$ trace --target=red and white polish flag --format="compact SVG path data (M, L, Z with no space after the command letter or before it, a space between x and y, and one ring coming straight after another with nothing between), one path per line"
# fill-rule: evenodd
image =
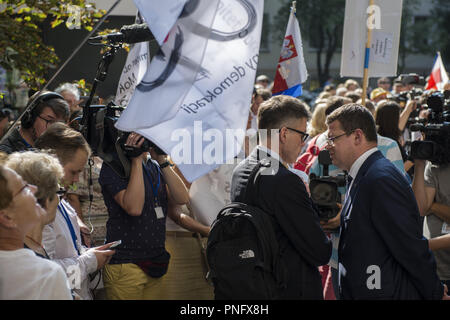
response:
M443 89L445 84L449 83L449 79L443 63L441 57L440 52L438 52L436 56L435 62L427 84L425 89L428 90L441 90Z

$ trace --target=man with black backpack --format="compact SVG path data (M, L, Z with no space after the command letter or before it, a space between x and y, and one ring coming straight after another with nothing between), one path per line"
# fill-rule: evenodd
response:
M289 170L289 165L295 162L307 137L306 125L310 115L307 108L300 100L287 96L275 96L261 104L258 114L258 124L260 143L247 158L236 167L233 173L231 192L232 204L223 209L213 225L208 243L208 258L215 287L215 299L323 299L321 278L317 267L328 263L331 255L331 244L321 228L316 210L300 177Z

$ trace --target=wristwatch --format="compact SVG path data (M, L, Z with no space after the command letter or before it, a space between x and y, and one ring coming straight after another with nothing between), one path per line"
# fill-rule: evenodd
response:
M166 161L161 164L160 163L160 168L162 169L168 166L172 167L175 165L171 163L167 160Z

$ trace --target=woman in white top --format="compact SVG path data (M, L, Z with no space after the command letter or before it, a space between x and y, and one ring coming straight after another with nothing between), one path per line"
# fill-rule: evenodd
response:
M90 282L89 275L102 268L109 261L115 250L107 250L111 244L88 249L81 244L80 229L76 212L64 198L58 205L55 220L43 228L43 245L50 258L59 264L64 268L69 279L69 285L82 300L89 300L93 298L89 288ZM78 181L79 175L83 170L91 151L89 146L81 133L61 123L54 123L36 140L35 147L44 150L52 150L56 155L63 166L64 174L62 183L66 189Z
M35 254L44 258L50 259L42 245L42 231L44 226L54 221L59 200L58 194L60 191L59 181L63 179L63 168L56 157L47 153L41 152L27 151L25 152L16 152L10 155L6 161L5 165L16 172L26 181L30 184L36 185L38 189L35 195L37 201L45 211L41 221L25 236L25 247L33 250Z
M17 173L10 169L0 165L0 280L0 300L21 299L62 299L71 300L72 298L64 271L59 265L51 261L37 257L30 249L24 249L24 238L40 221L44 211L37 202L34 195L38 189L34 186L26 183Z

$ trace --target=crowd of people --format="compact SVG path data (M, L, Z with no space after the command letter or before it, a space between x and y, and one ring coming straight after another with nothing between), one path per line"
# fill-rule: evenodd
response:
M205 251L212 221L223 206L230 202L244 202L250 174L261 159L268 159L278 170L257 180L257 190L251 202L271 216L280 251L280 263L284 266L288 279L277 297L284 299L449 299L447 288L450 282L450 166L412 158L409 150L413 141L424 139L424 135L408 130L412 121L426 122L428 118L427 97L431 94L409 77L378 79L377 86L363 99L363 91L358 82L350 78L340 85L329 83L309 105L299 98L272 95L270 78L261 74L256 80L250 105L244 146L235 164L226 164L189 184L167 154L161 154L155 147L128 155L128 174L124 175L92 153L90 146L78 129L82 101L77 87L69 83L62 84L53 91L35 93L29 100L29 106L20 123L1 139L0 147L0 299L174 299L193 300L214 299L214 287L206 277L208 270ZM337 187L339 197L332 207L333 216L323 217L310 186L311 178L345 176L346 185ZM124 144L134 150L140 150L146 139L132 131ZM11 110L1 109L0 114L1 137L13 119ZM258 135L262 130L277 129L278 136ZM250 151L251 141L257 141L257 147ZM327 154L330 162L324 163L322 154ZM219 196L215 191L225 189Z

